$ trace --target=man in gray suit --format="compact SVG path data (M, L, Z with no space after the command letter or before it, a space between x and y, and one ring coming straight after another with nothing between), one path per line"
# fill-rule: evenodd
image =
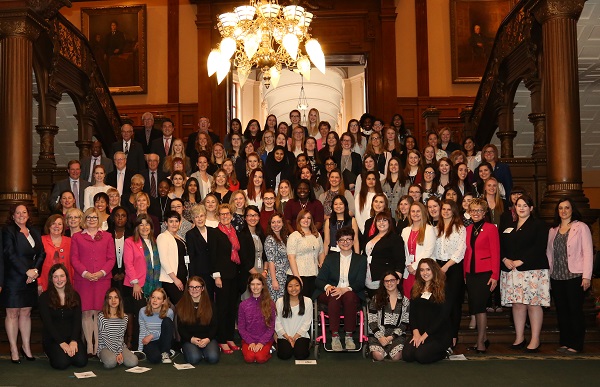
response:
M96 165L103 165L105 169L106 174L110 173L113 169L113 162L109 158L102 156L102 146L99 141L95 141L92 145L91 150L91 156L88 156L81 159L81 178L89 182L93 185L95 181L93 177L93 167Z
M81 179L81 165L79 160L71 160L68 164L68 178L57 182L54 186L49 201L49 206L52 211L55 211L60 198L60 194L64 191L72 191L75 195L77 208L82 209L83 211L84 201L84 189L91 185L88 181Z

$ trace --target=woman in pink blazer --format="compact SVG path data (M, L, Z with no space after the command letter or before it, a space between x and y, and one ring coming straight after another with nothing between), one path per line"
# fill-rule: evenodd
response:
M560 335L560 347L557 351L569 354L579 352L583 350L585 331L583 308L584 296L590 286L593 267L593 245L591 232L587 225L581 221L582 217L571 199L567 198L559 202L556 207L554 217L554 227L549 232L546 254L549 262L552 294L555 302Z
M123 261L125 268L125 274L123 290L123 296L125 311L129 316L128 321L128 332L132 332L131 343L137 343L138 339L137 335L139 331L138 324L138 313L146 304L146 296L149 296L155 289L160 287L160 262L157 245L154 238L153 221L149 214L140 214L137 218L134 227L134 235L126 239L124 245Z
M478 333L477 346L467 348L480 353L485 353L489 345L486 328L487 324L486 303L491 293L496 287L499 279L500 263L500 246L498 230L496 226L485 221L484 216L489 207L485 199L475 198L469 205L469 212L474 223L466 228L466 250L463 264L468 297L470 314L476 316Z

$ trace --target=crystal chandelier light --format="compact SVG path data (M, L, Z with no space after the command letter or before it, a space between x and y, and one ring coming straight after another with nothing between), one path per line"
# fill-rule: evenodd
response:
M266 89L277 86L283 68L295 69L310 80L311 61L324 75L325 71L325 58L319 42L308 33L313 14L296 5L281 7L276 0L250 0L250 5L236 7L233 12L224 13L218 16L217 26L222 38L218 48L212 50L208 58L208 73L209 77L216 73L219 85L229 72L232 65L237 68L240 83L242 87L253 67L260 68ZM300 49L303 44L306 54Z

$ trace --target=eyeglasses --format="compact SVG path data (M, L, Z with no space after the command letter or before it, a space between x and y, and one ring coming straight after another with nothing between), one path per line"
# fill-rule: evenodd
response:
M204 288L204 286L200 285L198 286L189 286L189 289L192 290L196 291L197 290L203 290Z
M97 220L100 219L96 216L86 216L86 220Z
M338 240L338 243L348 243L353 242L353 238L342 238Z
M384 284L392 284L396 283L397 279L393 278L395 279L384 280L384 282L383 280Z
M225 212L227 213L219 213L219 216L228 216L232 214L229 212Z
M474 209L469 211L471 213L485 213L485 210L481 209Z
M435 172L431 171L425 171L424 174L429 175L435 175Z

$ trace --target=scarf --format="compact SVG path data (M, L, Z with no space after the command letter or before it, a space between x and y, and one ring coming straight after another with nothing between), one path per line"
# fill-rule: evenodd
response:
M240 249L240 244L235 230L232 225L229 228L219 222L218 226L219 230L225 234L228 238L232 246L231 257L231 261L238 265L241 263L238 252Z
M375 217L373 217L373 221L371 225L368 233L368 237L370 237L376 234L377 231Z
M143 249L146 262L146 279L144 285L142 289L144 295L150 295L156 288L161 287L159 279L160 275L161 267L156 243L151 243L153 252L153 259L151 259L151 255L147 245L146 244L143 239L141 241Z

